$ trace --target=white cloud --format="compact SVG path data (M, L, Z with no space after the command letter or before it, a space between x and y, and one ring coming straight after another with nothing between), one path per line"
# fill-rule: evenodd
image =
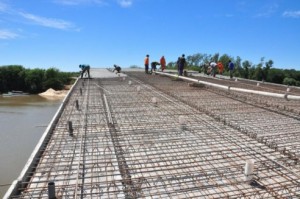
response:
M103 5L107 5L114 1L118 3L121 7L125 8L129 7L133 4L133 0L53 0L55 3L65 5L71 6L86 5L92 4Z
M0 12L2 12L6 10L6 5L0 2Z
M122 7L126 8L131 6L133 2L133 0L118 0L119 5Z
M106 4L104 0L55 0L56 3L66 5L74 5L74 6L78 5L87 4L104 4L102 5Z
M19 36L17 34L7 30L0 30L0 39L13 39L17 37Z
M263 7L261 12L255 15L255 17L270 17L278 10L279 6L279 5L275 3L271 5L265 5L267 6Z
M298 11L286 11L281 15L284 17L299 18L300 18L300 10Z
M71 23L63 20L50 18L46 18L42 17L27 13L19 13L20 15L30 21L42 26L59 29L63 29L64 30L72 28L74 26Z
M9 13L10 12L10 8L9 5L6 4L2 2L0 2L0 12L5 13Z

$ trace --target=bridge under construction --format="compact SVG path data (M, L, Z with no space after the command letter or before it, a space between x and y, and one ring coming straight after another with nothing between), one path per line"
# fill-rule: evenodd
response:
M124 198L128 199L145 198L149 199L190 198L247 198L251 199L280 198L300 198L300 88L239 79L214 78L203 75L188 73L188 78L161 72L150 75L140 71L128 70L121 74L116 74L108 70L91 68L92 79L78 79L71 89L47 128L20 175L13 183L3 198L97 198L101 199Z

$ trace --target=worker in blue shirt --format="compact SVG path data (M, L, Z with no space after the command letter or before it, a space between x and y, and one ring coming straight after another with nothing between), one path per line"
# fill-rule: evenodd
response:
M90 77L90 66L88 65L79 65L79 68L81 68L81 78L83 78L83 74L87 73L89 79Z
M121 67L115 64L114 67L114 68L113 72L117 71L117 73L120 73L121 71Z
M183 53L182 55L179 59L178 61L179 63L178 62L179 72L179 76L182 76L183 75L183 71L186 65L186 61L185 56Z

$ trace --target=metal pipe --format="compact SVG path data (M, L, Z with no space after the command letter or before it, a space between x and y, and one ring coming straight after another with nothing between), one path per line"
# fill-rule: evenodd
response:
M245 181L249 181L252 180L253 176L254 166L254 161L252 160L247 160L245 164L245 169L244 173L245 177Z
M76 109L79 110L79 104L78 100L75 101Z
M292 95L286 95L286 99L291 100L300 100L300 96Z
M230 87L230 90L235 91L248 93L252 94L256 94L261 95L268 96L272 97L285 98L286 95L284 94L274 93L262 91L258 91L254 90L245 89L234 87Z
M290 100L300 100L300 96L284 94L275 93L262 91L253 90L227 86L217 84L199 80L194 79L187 77L180 76L167 73L159 72L154 72L158 74L181 79L202 84L209 86L215 87L216 88L234 91L242 92L246 93L255 94L266 96L281 98L284 98Z
M73 137L73 132L72 121L68 121L68 125L69 135Z
M55 183L52 181L48 183L48 198L51 199L55 199L56 198L55 189Z

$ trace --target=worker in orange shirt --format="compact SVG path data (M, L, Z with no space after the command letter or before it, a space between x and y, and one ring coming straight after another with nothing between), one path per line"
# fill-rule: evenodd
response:
M160 66L161 64L162 73L165 69L166 65L166 61L164 56L162 56L160 60Z
M144 60L145 69L145 73L148 74L149 66L149 55L147 54Z
M224 68L223 64L221 63L223 62L219 62L217 63L219 74L222 75Z

